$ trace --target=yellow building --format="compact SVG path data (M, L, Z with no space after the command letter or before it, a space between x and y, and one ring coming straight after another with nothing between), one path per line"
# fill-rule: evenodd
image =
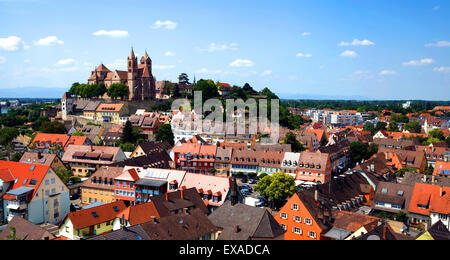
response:
M129 116L127 114L124 104L114 104L102 103L97 107L96 111L96 115L95 117L97 122L108 122L118 124L123 124Z
M111 167L105 166L97 170L88 180L84 181L81 187L81 204L85 205L99 202L100 203L110 203L115 201L114 196L114 178L120 175L123 171L123 167Z
M116 217L121 215L121 213L127 208L123 200L99 206L81 210L67 214L63 221L59 224L59 235L71 240L78 240L113 231L113 222Z

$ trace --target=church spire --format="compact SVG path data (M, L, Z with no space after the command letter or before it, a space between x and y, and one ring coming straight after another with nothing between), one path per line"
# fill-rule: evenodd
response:
M130 59L134 59L135 57L134 51L132 46L131 49Z

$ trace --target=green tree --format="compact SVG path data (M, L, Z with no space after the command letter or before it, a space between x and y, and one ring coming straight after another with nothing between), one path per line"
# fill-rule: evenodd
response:
M83 132L79 131L77 131L73 133L72 132L71 136L86 136Z
M156 132L155 136L155 140L158 141L166 141L173 146L174 144L174 135L172 131L171 126L168 124L162 124Z
M368 157L368 150L367 145L359 141L355 142L352 142L350 145L350 150L352 161L355 163L360 162L364 159L367 159Z
M440 129L434 129L429 132L429 137L431 138L435 138L441 141L445 140L444 134L442 130Z
M427 165L425 169L425 175L433 175L434 171L434 167L431 165Z
M296 192L295 181L293 177L289 175L282 172L280 172L272 175L268 175L261 179L255 187L255 190L259 192L262 196L270 201L275 202L281 202L290 197Z
M194 87L194 91L202 91L202 95L203 101L204 102L209 99L220 97L217 87L213 80L204 80L202 79L198 81L196 86Z
M247 95L245 91L241 88L237 86L233 86L230 91L230 97L234 99L243 99L244 101L247 100Z
M189 84L189 78L187 74L185 73L181 73L178 77L179 83L185 84Z
M367 151L368 157L370 157L378 153L378 144L374 143L370 143L368 148Z
M374 124L370 122L366 122L364 126L364 130L363 128L364 131L368 131L372 133L373 134L375 134L375 128Z
M11 158L11 161L18 162L19 162L24 153L22 152L16 152L16 154L15 152Z
M445 139L445 141L450 148L450 136L446 136L448 137Z
M93 95L96 97L101 98L107 91L107 89L104 83L99 83L94 86Z
M377 132L381 130L386 130L387 123L385 122L380 121L378 122L377 123L375 129L376 133Z
M67 130L66 131L65 125L57 121L49 122L47 121L42 123L39 129L40 132L43 133L63 134L66 134Z
M12 141L19 135L19 132L17 128L9 127L5 127L0 129L0 145L6 150L8 158L8 160L11 160L11 152L14 148Z
M398 127L398 123L395 121L391 120L389 125L388 127L388 131L393 132L398 132L400 131Z
M72 176L70 170L65 168L61 168L56 170L56 173L62 181L66 184L68 183Z
M418 121L411 121L405 124L405 130L408 130L409 132L416 133L421 133L421 126Z
M122 83L112 83L107 91L107 95L113 99L116 99L120 97L122 99L129 96L129 91L128 86Z
M132 152L134 151L136 147L133 143L128 142L126 143L122 143L119 145L121 149L125 152Z
M298 141L295 134L291 132L288 132L285 137L284 142L286 144L290 144L291 146L291 148L294 153L301 152L306 150L302 143Z
M125 123L122 134L121 142L126 143L134 143L135 141L133 133L133 128L131 123L129 120Z
M395 174L399 177L403 177L406 172L413 172L413 173L417 172L417 169L416 168L412 168L406 167L401 169Z

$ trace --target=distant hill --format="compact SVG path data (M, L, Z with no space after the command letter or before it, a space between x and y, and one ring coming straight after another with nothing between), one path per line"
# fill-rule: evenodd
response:
M364 96L360 96L354 95L356 96L335 96L323 95L307 94L303 94L283 93L278 94L278 95L280 99L302 100L353 100L364 101L368 101L375 100L370 98Z
M67 89L65 88L56 88L36 87L25 87L21 88L6 88L4 89L0 88L0 98L61 98Z

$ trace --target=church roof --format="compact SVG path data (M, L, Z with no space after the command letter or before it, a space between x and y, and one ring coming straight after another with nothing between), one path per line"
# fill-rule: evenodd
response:
M110 71L105 65L101 64L96 68L96 71L110 72Z

